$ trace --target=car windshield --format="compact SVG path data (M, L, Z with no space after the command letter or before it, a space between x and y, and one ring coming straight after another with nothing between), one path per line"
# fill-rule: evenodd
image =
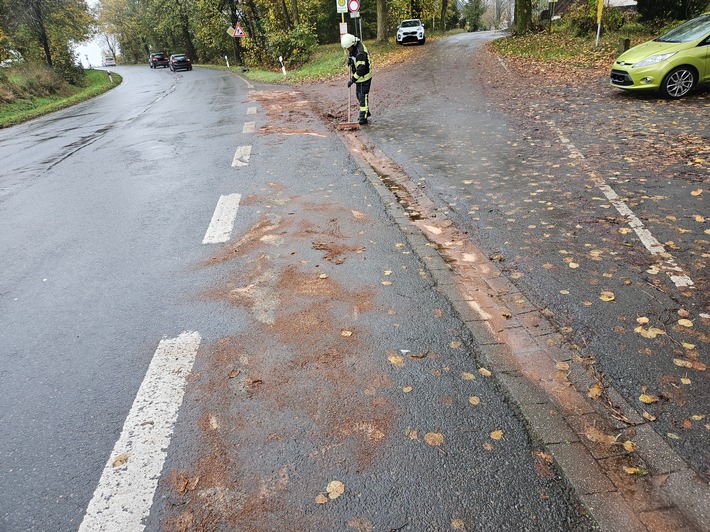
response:
M420 21L418 20L406 20L401 23L401 27L416 27L421 25Z
M654 40L660 42L687 42L699 39L710 32L710 14L708 14L688 21L667 33Z
M184 55L175 55L174 54L173 59L178 60L182 60L186 58L186 56Z

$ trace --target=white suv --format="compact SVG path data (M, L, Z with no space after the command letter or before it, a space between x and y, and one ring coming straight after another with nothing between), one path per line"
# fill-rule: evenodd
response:
M396 42L399 44L403 44L406 42L416 42L420 44L425 44L426 40L425 35L425 31L420 19L408 19L401 22L397 29Z

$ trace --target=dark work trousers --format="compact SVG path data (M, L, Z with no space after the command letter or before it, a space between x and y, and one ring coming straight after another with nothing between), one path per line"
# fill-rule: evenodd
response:
M371 79L360 83L355 83L356 89L356 96L360 106L359 120L364 120L370 116L369 109L369 94L371 83Z

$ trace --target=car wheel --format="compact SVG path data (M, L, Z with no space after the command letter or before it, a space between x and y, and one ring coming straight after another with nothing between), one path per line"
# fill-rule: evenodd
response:
M696 74L691 68L685 67L678 67L667 74L662 83L660 89L663 96L667 98L677 99L687 95L696 83Z
M426 41L426 38L422 38L419 42L419 44L424 45Z
M192 69L192 67L188 68L189 71L193 70Z

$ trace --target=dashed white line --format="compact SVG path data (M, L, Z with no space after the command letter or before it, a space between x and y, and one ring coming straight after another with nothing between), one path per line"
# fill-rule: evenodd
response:
M219 200L214 212L209 226L202 242L203 244L222 243L226 242L230 239L240 202L241 194L236 193L228 195L222 195Z
M256 123L254 122L245 122L242 133L253 133L255 130Z
M597 186L612 203L618 212L627 219L629 225L649 252L653 255L663 259L657 268L665 272L677 287L694 287L694 283L683 271L672 256L658 240L646 229L641 221L611 187L600 178L596 178ZM570 153L571 158L585 159L584 155L565 137L554 121L547 121L548 126L557 134L560 141Z
M236 151L232 163L231 167L241 167L248 166L251 153L251 146L239 146Z
M149 515L157 485L160 478L174 426L183 399L187 376L191 371L201 340L200 334L196 332L184 332L176 338L162 340L159 344L114 448L106 465L78 532L104 532L144 531L143 519Z

